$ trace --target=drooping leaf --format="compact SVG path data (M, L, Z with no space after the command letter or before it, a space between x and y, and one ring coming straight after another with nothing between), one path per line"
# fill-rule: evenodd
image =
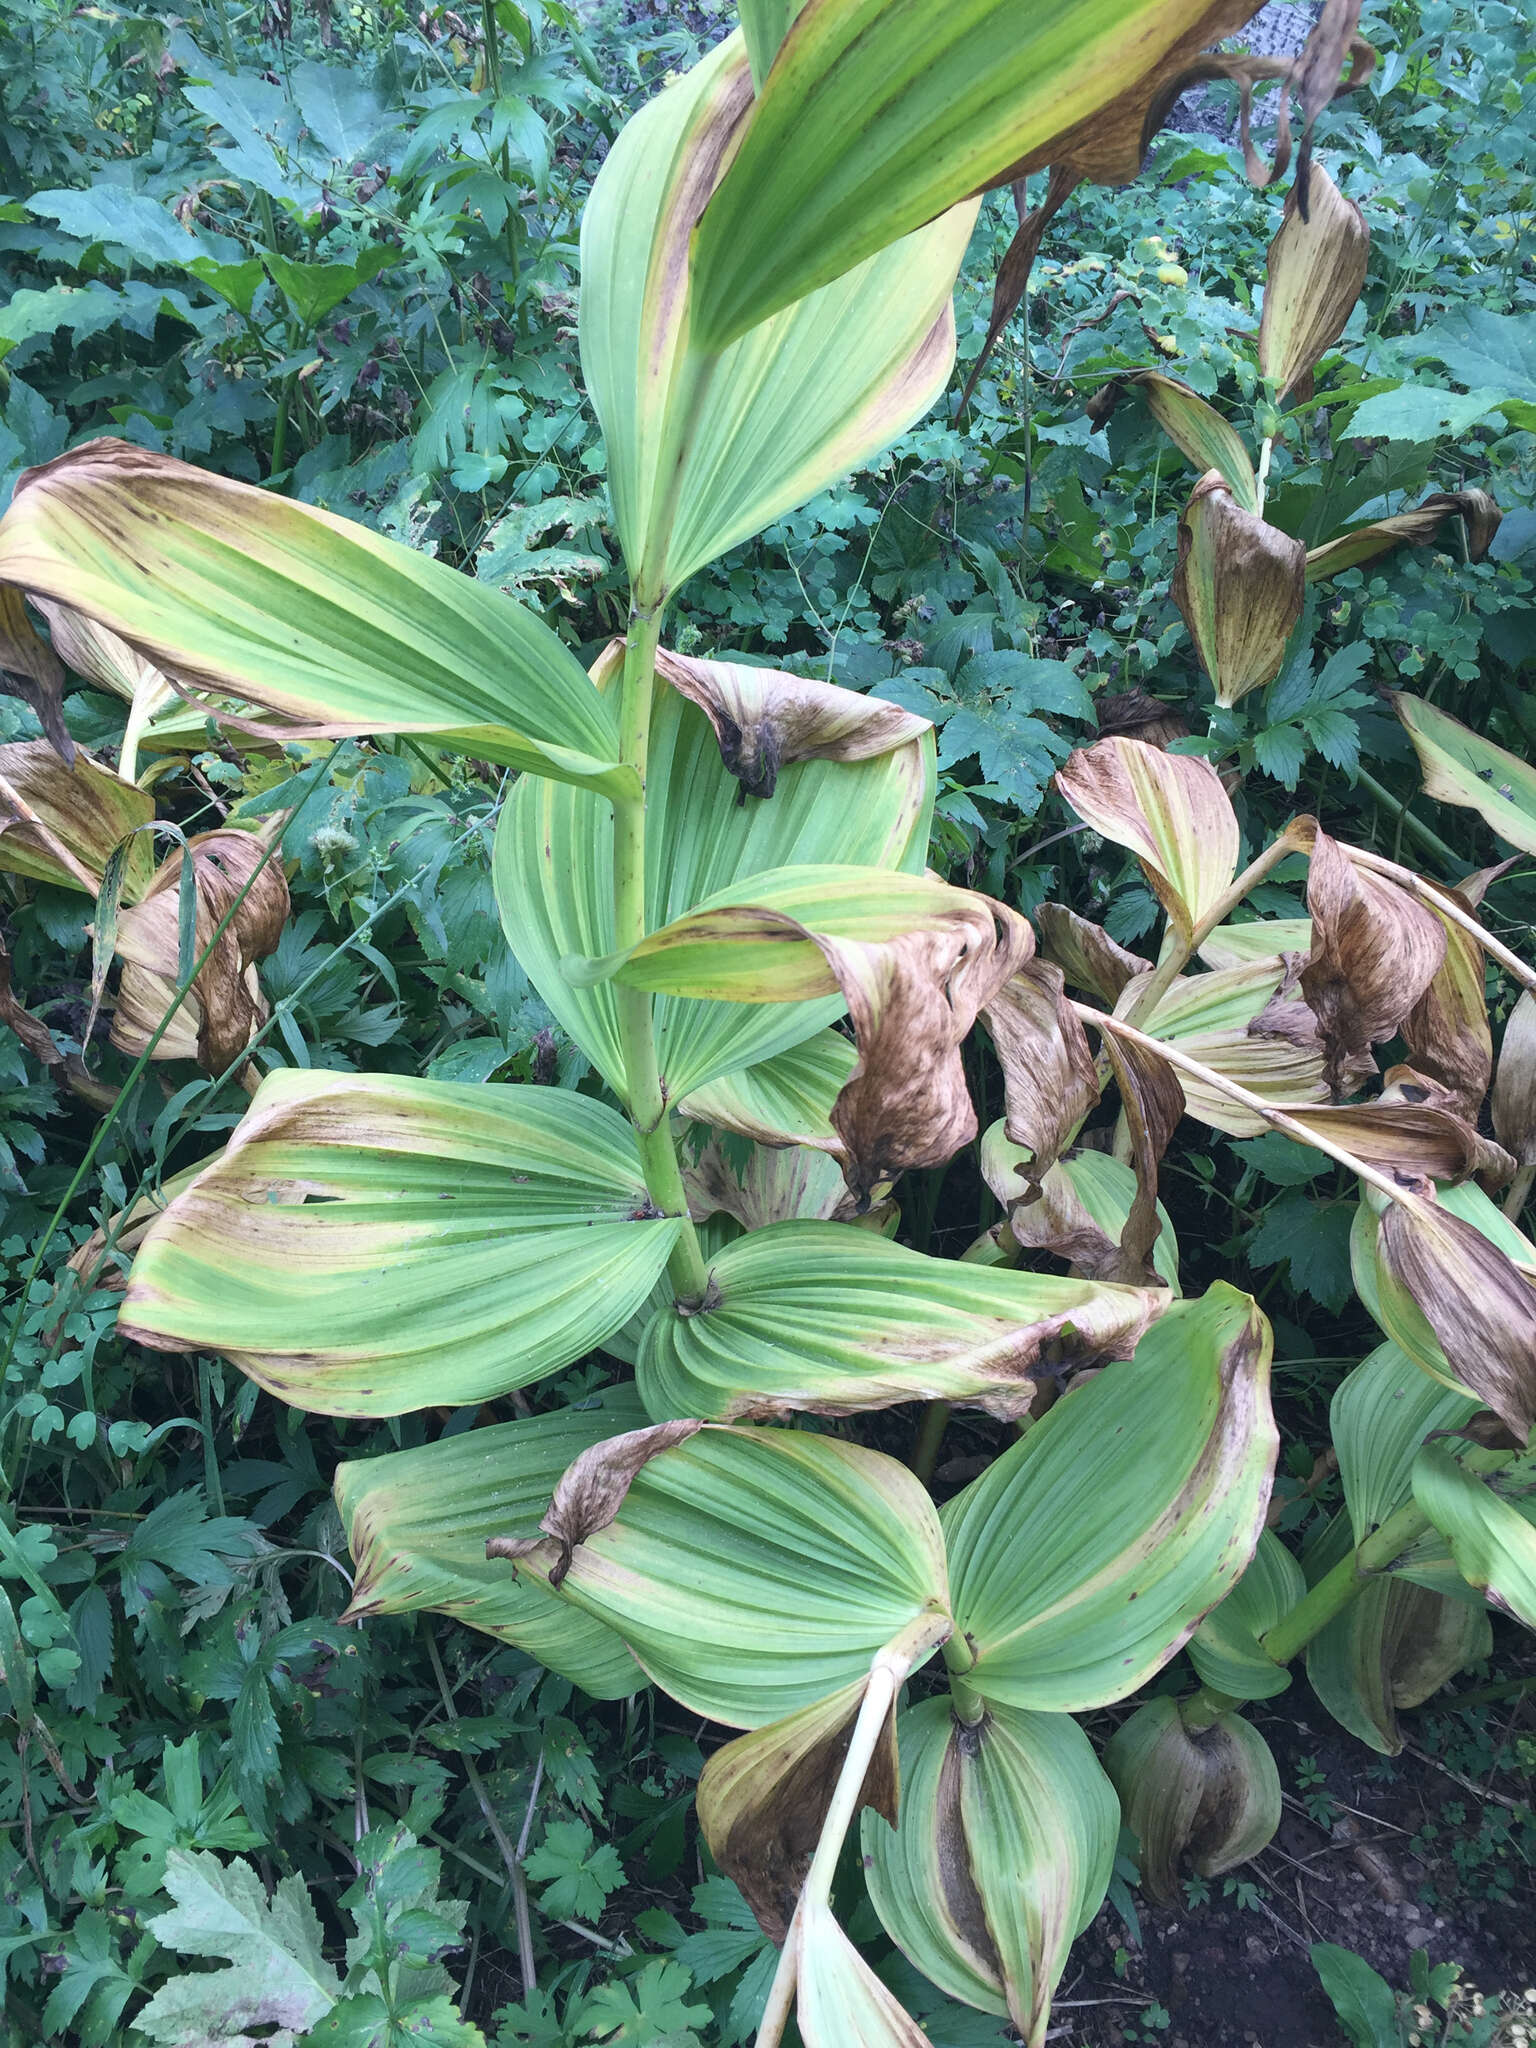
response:
M641 1464L614 1519L573 1549L558 1594L619 1633L651 1677L689 1709L736 1727L761 1728L864 1678L877 1651L937 1617L947 1622L949 1603L943 1539L929 1495L907 1470L888 1457L842 1441L791 1431L707 1424ZM550 1585L565 1546L552 1536L529 1550L515 1537L516 1569ZM493 1538L492 1556L507 1548Z
M1461 1115L1475 1122L1481 1111L1493 1072L1492 1043L1486 1000L1486 967L1482 948L1472 934L1437 911L1446 933L1446 954L1439 970L1401 1025L1410 1066L1444 1088ZM1453 893L1460 907L1470 913L1475 905L1464 888Z
M915 1965L950 1995L990 2013L1008 2013L1028 2043L1044 2040L1052 1998L1072 1941L1097 1911L1109 1883L1119 1825L1118 1804L1087 1739L1071 1718L994 1705L973 1729L956 1721L946 1699L930 1699L908 1709L899 1722L902 1775L902 1809L895 1825L867 1812L861 1827L869 1894L887 1931Z
M1501 1143L1513 1152L1523 1166L1536 1162L1536 997L1528 990L1522 992L1505 1026L1490 1104L1493 1125Z
M1202 1620L1188 1644L1188 1653L1202 1683L1237 1700L1269 1698L1287 1689L1290 1672L1267 1655L1260 1639L1302 1596L1307 1588L1301 1566L1277 1536L1265 1530L1247 1570L1227 1597Z
M72 763L76 747L63 719L61 707L66 677L60 657L38 633L29 618L21 592L0 581L0 695L16 697L27 704L38 718L49 743L65 765Z
M1235 876L1240 844L1237 817L1212 765L1197 756L1172 755L1134 739L1114 738L1076 752L1055 778L1066 801L1095 831L1134 852L1175 928L1186 935L1216 904Z
M1279 673L1305 601L1305 546L1241 505L1219 471L1212 470L1199 481L1180 520L1173 597L1187 625L1203 668L1213 684L1218 705L1229 707Z
M0 745L0 869L92 895L97 894L112 853L130 833L136 835L126 856L121 894L131 903L143 893L153 871L152 840L140 828L154 819L154 799L79 749L68 766L46 739Z
M796 2016L804 2048L912 2048L930 2048L930 2035L908 2014L852 1945L827 1906L817 1902L803 1905L790 1936L795 1951L797 1988Z
M1282 222L1267 252L1266 283L1258 342L1260 368L1281 401L1314 368L1342 334L1365 281L1370 236L1360 208L1342 195L1323 167L1314 161L1304 191L1299 177L1286 199Z
M1527 852L1536 852L1536 767L1488 740L1427 701L1399 691L1391 699L1418 755L1426 795L1478 811L1499 837Z
M1116 1787L1126 1824L1139 1839L1138 1867L1142 1886L1157 1903L1172 1904L1180 1899L1180 1879L1185 1866L1202 1876L1220 1875L1259 1854L1274 1836L1283 1812L1278 1768L1263 1736L1240 1714L1223 1711L1204 1727L1190 1728L1177 1699L1160 1698L1145 1702L1117 1730L1104 1751L1104 1768Z
M1412 511L1381 517L1343 533L1307 552L1306 579L1309 584L1378 557L1401 545L1424 546L1432 544L1449 518L1462 519L1470 559L1484 559L1503 518L1497 503L1484 491L1471 489L1448 493L1434 493Z
M1057 1161L1042 1178L1038 1199L1027 1199L1028 1162L1009 1141L1001 1120L982 1135L981 1169L996 1198L1008 1209L1008 1231L1013 1242L1027 1250L1046 1251L1067 1261L1074 1276L1109 1281L1124 1277L1121 1244L1137 1194L1136 1178L1129 1166L1103 1152L1085 1148ZM1175 1295L1179 1292L1177 1244L1167 1212L1158 1206L1159 1229L1151 1251L1151 1270Z
M1450 1105L1447 1092L1405 1066L1389 1070L1384 1088L1374 1100L1357 1104L1306 1107L1293 1112L1293 1122L1343 1147L1365 1163L1391 1174L1402 1184L1427 1179L1455 1186L1476 1174L1485 1186L1499 1186L1513 1175L1516 1162Z
M955 349L950 294L977 210L962 192L940 220L924 215L893 248L872 244L857 267L840 266L779 302L762 324L714 340L700 335L690 272L690 237L739 138L757 122L748 59L740 37L731 37L626 123L602 167L583 215L580 333L583 369L605 437L616 524L639 602L657 604L699 568L878 453L933 404L947 380Z
M98 438L24 474L0 527L0 581L54 600L95 619L180 682L228 691L286 714L318 733L422 732L524 771L618 788L616 715L558 639L533 613L429 557L340 517L120 441Z
M581 1357L643 1302L663 1268L680 1226L651 1207L630 1127L601 1103L563 1091L289 1070L268 1076L226 1152L177 1197L144 1239L122 1308L123 1329L154 1349L216 1349L291 1404L322 1413L380 1415L488 1399Z
M530 1653L598 1698L624 1698L643 1683L643 1673L614 1633L485 1555L485 1532L537 1517L566 1467L590 1445L643 1424L646 1415L632 1389L620 1386L574 1408L465 1432L413 1449L338 1466L334 1492L357 1571L346 1618L360 1622L375 1614L438 1611Z
M1453 1558L1470 1586L1484 1592L1490 1603L1536 1629L1536 1525L1500 1492L1499 1476L1484 1478L1469 1470L1438 1443L1425 1443L1414 1462L1412 1483L1415 1500L1448 1541ZM1527 1472L1522 1482L1528 1493L1530 1480Z
M1152 962L1119 945L1105 930L1060 903L1043 903L1034 914L1041 934L1040 949L1042 957L1061 967L1067 984L1095 995L1108 1005L1115 1004L1127 983L1139 974L1151 972Z
M1200 473L1215 472L1224 482L1237 506L1254 517L1259 511L1256 476L1247 449L1234 428L1189 386L1156 370L1144 369L1122 373L1090 400L1088 411L1097 425L1108 418L1126 386L1139 391L1158 424Z
M1198 1301L1174 1301L1142 1339L1133 1361L1110 1365L1055 1406L942 1513L949 1549L956 1621L976 1655L964 1681L990 1702L1054 1711L1083 1709L1124 1697L1166 1662L1247 1565L1262 1525L1277 1441L1267 1398L1269 1327L1248 1298L1220 1282Z
M670 1303L658 1309L642 1341L637 1364L638 1387L651 1415L768 1420L799 1410L840 1416L916 1399L942 1399L1010 1418L1027 1412L1038 1391L1039 1375L1069 1362L1128 1356L1164 1301L1159 1292L938 1260L846 1224L804 1222L774 1225L737 1240L712 1259L710 1295L703 1306L686 1314Z
M1062 969L1049 962L1028 960L1006 982L983 1012L1003 1070L1005 1095L1004 1130L1014 1153L1015 1170L1023 1175L1022 1197L1027 1200L1100 1097L1094 1060L1082 1024L1064 996Z

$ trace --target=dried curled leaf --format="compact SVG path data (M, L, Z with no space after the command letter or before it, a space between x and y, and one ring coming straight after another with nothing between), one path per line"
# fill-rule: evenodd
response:
M1529 990L1522 992L1505 1027L1490 1104L1494 1129L1501 1143L1514 1154L1522 1166L1536 1164L1536 998Z
M1013 1145L1027 1149L1031 1163L1015 1160L1015 1169L1025 1184L1024 1201L1033 1200L1042 1178L1100 1097L1094 1063L1081 1023L1065 997L1062 970L1049 961L1035 960L1022 966L985 1007L984 1015L1004 1073L1006 1135Z
M1152 962L1119 945L1102 926L1094 924L1062 904L1043 903L1034 914L1041 933L1041 956L1061 967L1067 983L1114 1005L1128 982L1136 976L1151 971Z
M1297 1108L1289 1112L1295 1121L1353 1153L1357 1158L1411 1186L1429 1180L1455 1185L1476 1174L1489 1185L1499 1185L1513 1175L1516 1162L1502 1148L1481 1135L1456 1106L1456 1097L1431 1079L1401 1065L1389 1070L1381 1095L1369 1103Z
M1475 488L1433 494L1411 511L1377 519L1347 532L1307 552L1305 578L1310 583L1386 554L1400 545L1429 546L1435 542L1448 518L1461 518L1465 529L1469 560L1480 561L1484 559L1502 521L1502 511L1491 495Z
M1384 1282L1404 1288L1429 1326L1458 1382L1479 1398L1526 1444L1536 1412L1536 1291L1504 1253L1470 1223L1424 1196L1389 1203L1378 1224L1377 1258Z
M132 832L154 819L154 799L78 748L68 764L47 741L22 741L0 746L0 869L95 896L112 852ZM149 834L138 832L126 857L122 887L130 902L147 887L153 870L153 850Z
M862 760L892 751L930 729L930 722L893 704L827 683L741 663L699 659L659 650L656 672L706 714L716 735L725 768L738 779L743 797L771 798L782 766L807 759Z
M1150 1254L1162 1228L1157 1203L1159 1165L1185 1108L1185 1098L1179 1076L1171 1065L1148 1046L1117 1034L1110 1019L1102 1025L1102 1043L1121 1095L1122 1111L1128 1132L1137 1190L1120 1239L1120 1264L1125 1278L1134 1275L1157 1281Z
M1177 930L1186 937L1226 891L1236 872L1241 837L1230 800L1212 765L1198 756L1169 754L1132 738L1112 738L1074 752L1055 779L1070 807L1099 833L1138 854L1150 884Z
M1452 1105L1463 1117L1476 1122L1494 1069L1485 988L1485 962L1481 946L1462 926L1442 917L1446 940L1445 960L1401 1025L1410 1065L1449 1093ZM1463 909L1472 912L1475 900L1465 889L1450 892Z
M67 765L74 759L75 745L61 717L65 672L59 657L33 628L20 590L0 584L0 694L16 697L27 703L36 714L51 745Z
M541 1536L526 1538L492 1536L486 1542L486 1557L516 1560L537 1552L547 1571L549 1585L557 1588L565 1578L575 1547L614 1522L638 1473L657 1455L693 1437L703 1425L699 1420L680 1419L617 1435L582 1451L560 1478L549 1507L540 1522Z
M1127 736L1137 738L1154 747L1166 748L1175 740L1188 736L1189 726L1174 707L1139 689L1099 694L1093 702L1101 737Z
M1278 674L1289 638L1301 615L1305 594L1305 545L1241 507L1219 470L1211 470L1199 481L1180 521L1173 597L1187 625L1200 660L1214 686L1217 703L1226 708Z
M1267 276L1258 342L1260 367L1281 400L1312 370L1341 335L1365 282L1370 237L1361 209L1341 194L1326 171L1314 164L1304 192L1300 174L1286 201L1282 222L1267 252Z
M1146 1702L1121 1726L1104 1751L1104 1766L1120 1795L1125 1820L1139 1838L1141 1882L1151 1898L1167 1905L1180 1899L1182 1873L1187 1866L1203 1876L1215 1876L1259 1854L1275 1834L1283 1810L1276 1762L1262 1736L1242 1716L1227 1711L1203 1728L1186 1724L1179 1702L1166 1698Z
M1354 864L1343 847L1319 830L1311 848L1307 900L1313 923L1313 947L1300 978L1301 990L1325 1034L1329 1078L1337 1095L1346 1091L1358 1071L1357 1063L1376 1044L1394 1035L1440 973L1447 952L1445 927L1437 916L1389 879Z
M157 1046L157 1058L193 1058L209 1073L220 1074L236 1062L268 1011L255 976L255 963L274 951L290 909L289 893L281 862L259 835L222 829L196 836L162 865L139 903L121 913L115 947L123 962L111 1042L129 1055L141 1054L174 1001L179 966L179 887L183 858L192 858L196 891L195 954L200 958L224 918L245 894Z

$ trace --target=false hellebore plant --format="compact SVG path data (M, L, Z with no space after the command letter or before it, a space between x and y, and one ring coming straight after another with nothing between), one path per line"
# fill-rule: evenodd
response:
M954 358L950 293L983 188L1094 139L1131 149L1180 63L1251 10L1191 0L915 7L884 0L756 0L735 35L630 121L596 181L583 225L581 343L633 597L630 631L585 673L555 634L501 594L343 520L114 441L89 442L26 476L0 529L0 580L129 650L140 730L163 680L220 715L277 714L284 737L407 732L518 771L496 837L495 884L510 944L606 1093L289 1070L266 1078L226 1150L185 1180L141 1239L122 1322L145 1345L219 1351L284 1400L319 1413L378 1417L504 1397L600 1347L633 1365L634 1381L588 1402L342 1468L335 1486L359 1569L352 1615L436 1608L519 1645L602 1698L651 1682L740 1734L713 1753L698 1791L704 1837L783 1949L758 2038L776 2043L793 2009L808 2048L924 2040L832 1917L834 1866L858 1815L871 1900L892 1937L938 1985L1041 2040L1070 1943L1105 1895L1123 1801L1164 1878L1185 1852L1214 1869L1254 1851L1279 1814L1272 1761L1236 1708L1280 1689L1303 1646L1334 1709L1385 1742L1409 1606L1437 1617L1411 1683L1453 1668L1482 1621L1467 1586L1533 1612L1535 1538L1475 1410L1524 1443L1536 1394L1536 1252L1475 1185L1516 1165L1474 1122L1492 1068L1482 958L1536 981L1481 929L1473 902L1298 822L1239 874L1239 824L1206 762L1113 738L1072 757L1059 786L1086 822L1138 854L1168 916L1155 967L1061 906L1040 920L924 873L935 768L925 721L824 683L661 649L666 607L694 571L885 446L943 390ZM1184 1112L1231 1133L1279 1129L1360 1175L1359 1285L1391 1340L1339 1394L1347 1505L1312 1585L1263 1526L1275 1453L1265 1318L1226 1284L1186 1301L1155 1187L1159 1157ZM893 1183L976 1136L960 1047L980 1017L1004 1070L1006 1114L981 1145L1008 1219L961 1263L925 1257L888 1237ZM835 1424L910 1399L974 1405L1021 1428L1016 1444L940 1511L916 1476ZM1189 1641L1205 1689L1134 1715L1102 1765L1072 1715L1128 1697ZM1245 895L1290 850L1311 856L1307 920L1234 922ZM1222 644L1233 607L1272 611L1271 588L1235 594L1192 538L1185 600ZM1070 1149L1085 1116L1113 1088L1120 1106L1115 1152ZM1375 1046L1401 1033L1414 1061L1357 1104ZM1536 1140L1525 1063L1503 1089L1512 1144ZM1329 0L1332 79L1353 17Z

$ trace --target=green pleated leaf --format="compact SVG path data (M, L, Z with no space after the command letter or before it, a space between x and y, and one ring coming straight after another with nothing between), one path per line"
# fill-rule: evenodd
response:
M774 1722L865 1678L875 1653L932 1617L948 1618L949 1604L943 1540L927 1490L896 1460L842 1441L790 1431L671 1423L619 1443L598 1469L570 1473L540 1527L561 1531L503 1546L519 1570L559 1588L560 1596L621 1634L648 1673L689 1710L743 1729Z
M1199 1301L1173 1303L1140 1341L1134 1361L1111 1365L1059 1402L1018 1444L943 1509L957 1621L977 1656L964 1681L990 1702L1053 1711L1080 1711L1127 1696L1164 1664L1246 1568L1263 1526L1277 1440L1268 1398L1269 1328L1250 1298L1219 1282Z
M1252 961L1276 958L1287 953L1309 954L1312 941L1312 925L1309 917L1288 919L1253 919L1240 923L1228 923L1217 927L1199 948L1199 958L1209 966L1217 969L1237 967Z
M1447 1388L1430 1377L1394 1343L1382 1344L1345 1378L1333 1395L1330 1411L1330 1434L1337 1456L1347 1512L1358 1545L1411 1498L1413 1464L1428 1434L1455 1429L1475 1412L1477 1404L1469 1395Z
M1536 770L1528 761L1492 743L1428 701L1398 691L1391 699L1418 755L1426 795L1476 810L1502 839L1528 853L1536 851Z
M632 1388L620 1386L574 1408L466 1432L419 1448L338 1466L333 1490L358 1574L346 1618L359 1621L376 1614L438 1611L527 1652L598 1698L624 1698L645 1682L626 1646L609 1629L485 1554L485 1532L537 1517L569 1462L594 1443L643 1424L645 1415Z
M326 733L427 732L481 758L610 790L633 785L632 771L618 770L617 717L560 640L536 616L492 588L349 520L117 440L91 440L25 475L0 526L0 581L58 600L105 627L185 683L232 692Z
M832 1106L851 1076L858 1054L849 1039L828 1028L766 1060L692 1089L678 1105L681 1114L767 1145L791 1144L833 1150L839 1145L831 1123Z
M1341 1612L1310 1640L1306 1653L1307 1678L1319 1700L1343 1727L1380 1754L1395 1755L1404 1747L1398 1712L1423 1704L1459 1670L1491 1653L1491 1636L1486 1611L1468 1598L1448 1597L1398 1575L1370 1579ZM1353 1537L1347 1514L1340 1513L1303 1560L1313 1583L1351 1549Z
M1054 0L1023 13L1003 0L969 0L946 8L902 4L902 0L812 0L798 15L768 74L740 148L703 216L695 241L692 320L697 346L715 348L1002 176L1023 158L1051 162L1050 144L1136 84L1210 9L1199 0Z
M1250 1565L1230 1594L1200 1622L1187 1647L1190 1658L1202 1683L1235 1699L1264 1699L1284 1691L1290 1683L1290 1672L1267 1655L1259 1639L1305 1594L1306 1584L1301 1565L1275 1534L1265 1529Z
M1118 1728L1105 1750L1104 1765L1117 1790L1127 1827L1138 1837L1140 1882L1151 1898L1165 1905L1179 1902L1181 1872L1187 1867L1204 1876L1218 1875L1259 1854L1273 1838L1283 1813L1278 1768L1264 1738L1241 1715L1225 1711L1194 1731L1186 1726L1179 1701L1162 1697L1145 1702Z
M942 1697L910 1707L900 1718L901 1808L895 1828L873 1811L862 1819L862 1846L870 1897L887 1931L916 1967L950 1995L990 2013L1008 2014L1031 2045L1044 2040L1053 1995L1073 1940L1095 1915L1108 1887L1119 1828L1118 1802L1087 1738L1070 1717L994 1706L976 1728L962 1728Z
M715 355L690 348L689 240L717 176L754 112L747 49L733 36L640 110L624 127L594 183L583 217L580 339L584 376L604 433L616 523L637 599L657 603L701 567L880 453L935 402L948 382L955 346L950 294L977 213L974 199L909 224L917 230L765 320Z
M1171 1299L1165 1292L938 1260L842 1222L789 1222L758 1230L728 1246L711 1262L711 1292L705 1307L686 1316L669 1304L658 1310L640 1346L636 1382L653 1417L698 1415L723 1420L769 1419L795 1411L845 1415L916 1399L941 1399L1007 1418L1025 1414L1039 1389L1036 1374L1054 1373L1067 1363L1130 1354L1146 1327Z
M226 1152L173 1201L144 1238L121 1311L124 1331L154 1349L218 1351L290 1404L319 1413L381 1416L486 1400L542 1377L594 1348L642 1303L661 1274L680 1224L652 1210L630 1127L604 1104L563 1091L512 1085L459 1086L383 1075L349 1076L291 1069L266 1078Z
M741 801L706 717L675 690L658 687L651 730L647 782L647 922L654 930L725 888L792 862L920 869L926 856L934 780L932 739L928 735L860 762L801 761L782 770L772 799ZM613 947L611 806L593 793L529 778L511 792L498 830L493 863L497 897L509 943L557 1019L617 1091L625 1090L613 992L608 983L576 988L561 971L562 959L609 953ZM704 1085L774 1057L825 1030L844 1005L836 995L798 1006L731 1005L665 997L654 1005L660 1071L668 1098L675 1103Z
M1466 1469L1440 1444L1426 1443L1414 1463L1412 1481L1415 1500L1447 1540L1453 1557L1468 1584L1484 1593L1492 1604L1536 1629L1536 1527L1532 1524L1531 1472L1507 1473L1486 1479ZM1512 1488L1510 1498L1500 1488Z

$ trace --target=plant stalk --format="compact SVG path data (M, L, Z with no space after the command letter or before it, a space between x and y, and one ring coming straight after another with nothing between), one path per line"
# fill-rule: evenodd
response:
M620 1046L624 1061L627 1102L651 1202L665 1215L682 1218L682 1227L667 1270L679 1300L701 1300L708 1288L708 1269L691 1219L667 1116L667 1101L657 1059L650 992L613 983ZM660 622L659 611L633 614L627 639L622 685L620 749L622 763L634 768L640 783L639 796L613 798L615 948L625 952L646 936L645 855L645 784L652 697Z
M1532 1186L1536 1179L1536 1164L1523 1164L1519 1168L1508 1189L1503 1205L1503 1214L1512 1221L1518 1223L1531 1193Z
M1404 802L1364 769L1356 769L1356 781L1373 799L1387 807L1400 822L1405 833L1416 840L1425 851L1452 868L1466 863L1429 826L1414 816Z

